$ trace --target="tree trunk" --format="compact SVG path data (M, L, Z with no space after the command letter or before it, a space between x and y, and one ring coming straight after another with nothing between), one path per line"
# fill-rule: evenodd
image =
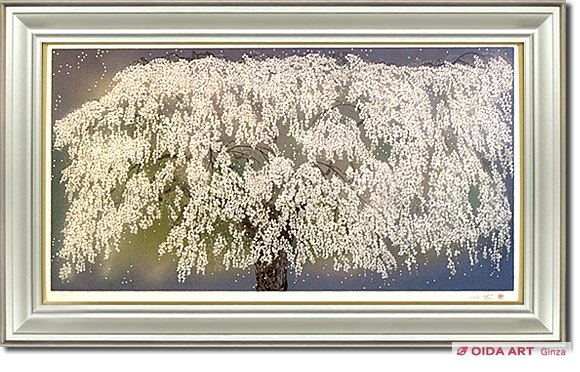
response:
M257 281L256 288L257 291L287 291L288 287L287 272L287 259L285 251L280 251L276 257L269 263L263 263L259 261L255 264Z

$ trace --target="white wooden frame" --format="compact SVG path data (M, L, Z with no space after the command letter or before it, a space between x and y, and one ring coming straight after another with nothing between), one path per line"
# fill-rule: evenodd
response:
M176 1L172 3L115 1L116 7L105 1L45 1L41 7L36 2L2 0L1 4L2 40L0 123L1 163L1 212L0 216L2 308L0 341L6 346L69 345L175 346L248 345L260 346L309 345L445 345L453 341L565 341L565 140L564 33L565 5L562 1L529 2L432 2L418 1L360 4L337 1L320 6L299 2L263 5L259 0L239 7L227 2L196 6L194 1ZM404 305L139 305L49 305L42 302L41 235L42 43L122 41L127 42L191 42L193 37L197 41L311 41L471 42L516 42L524 44L524 129L523 133L524 185L524 291L522 304Z

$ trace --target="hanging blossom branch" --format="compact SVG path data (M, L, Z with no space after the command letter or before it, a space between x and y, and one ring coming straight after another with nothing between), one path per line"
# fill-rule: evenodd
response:
M234 62L209 56L192 60L172 58L131 65L116 75L114 88L98 100L89 102L55 123L55 147L67 149L70 165L61 174L69 204L64 230L64 245L57 254L66 261L59 274L63 279L117 250L127 229L134 234L164 217L173 222L158 254L178 256L177 275L182 282L194 271L203 272L211 258L225 267L245 268L275 259L281 252L298 274L308 260L333 259L336 271L360 268L375 270L385 276L402 264L413 270L419 256L432 252L447 255L449 271L454 275L457 254L468 254L473 264L480 257L491 260L497 270L511 240L511 209L505 182L513 177L512 118L513 69L503 58L475 59L472 65L445 62L431 66L408 67L366 62L349 54L345 63L319 54Z

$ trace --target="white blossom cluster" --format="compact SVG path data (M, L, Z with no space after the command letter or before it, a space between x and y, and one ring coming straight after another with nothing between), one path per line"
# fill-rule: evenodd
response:
M512 109L513 69L503 58L476 59L474 65L446 63L440 66L406 67L367 62L352 54L344 61L314 53L309 55L259 60L248 58L235 62L213 57L172 61L162 58L128 67L116 75L114 88L98 100L89 102L55 123L55 147L67 149L70 164L61 175L69 205L63 232L64 241L58 255L67 261L60 273L62 279L118 249L124 234L148 228L165 215L173 224L158 254L176 254L178 279L183 282L192 271L203 272L211 259L227 268L249 268L258 260L269 261L282 249L298 274L308 260L333 259L336 271L363 268L378 271L384 276L402 264L413 270L419 256L433 251L447 256L451 274L455 273L455 256L467 253L474 264L479 256L491 260L497 268L511 240L511 208L505 182L513 176Z

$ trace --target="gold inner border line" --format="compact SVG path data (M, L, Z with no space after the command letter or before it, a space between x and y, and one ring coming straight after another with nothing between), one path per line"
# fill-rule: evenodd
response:
M302 305L465 305L506 305L523 304L524 242L524 153L523 149L524 141L524 83L523 78L524 64L523 55L524 44L504 42L497 43L479 42L464 43L460 42L363 42L359 43L351 42L268 42L252 42L177 42L171 43L165 42L145 43L107 42L43 43L42 100L42 181L42 227L41 231L42 241L42 304L85 304L118 305L152 304L157 305ZM55 48L59 46L98 46L102 48L135 49L143 49L148 47L168 49L177 46L191 48L200 47L207 48L232 47L248 48L246 47L262 48L263 45L284 47L289 45L315 48L350 47L363 48L369 46L422 46L426 48L436 46L469 47L478 46L501 47L516 47L518 56L519 120L519 136L520 148L519 154L520 172L519 266L518 285L513 287L519 289L517 301L472 300L468 301L407 301L385 300L328 301L272 300L263 301L193 300L162 301L148 300L115 301L99 300L92 301L56 300L49 299L53 294L78 292L99 294L108 293L135 293L135 291L52 291L50 285L52 276L49 267L51 255L51 244L46 240L49 229L47 214L51 209L47 202L47 186L51 184L47 179L47 169L51 169L47 162L49 130L52 131L52 120L48 126L48 117L51 113L48 106L49 102L48 81L49 76L48 65L48 55L49 47ZM481 295L492 293L509 293L509 291L412 291L417 293L430 292L435 294L462 293L477 293ZM137 291L140 293L153 295L158 294L170 294L199 293L203 291ZM365 291L335 291L331 292L347 295ZM328 293L332 291L300 291L294 293ZM229 293L226 291L212 291L213 293ZM395 293L404 291L385 291L385 293ZM247 291L234 291L238 294ZM381 291L367 291L376 293ZM248 292L254 294L258 292Z

